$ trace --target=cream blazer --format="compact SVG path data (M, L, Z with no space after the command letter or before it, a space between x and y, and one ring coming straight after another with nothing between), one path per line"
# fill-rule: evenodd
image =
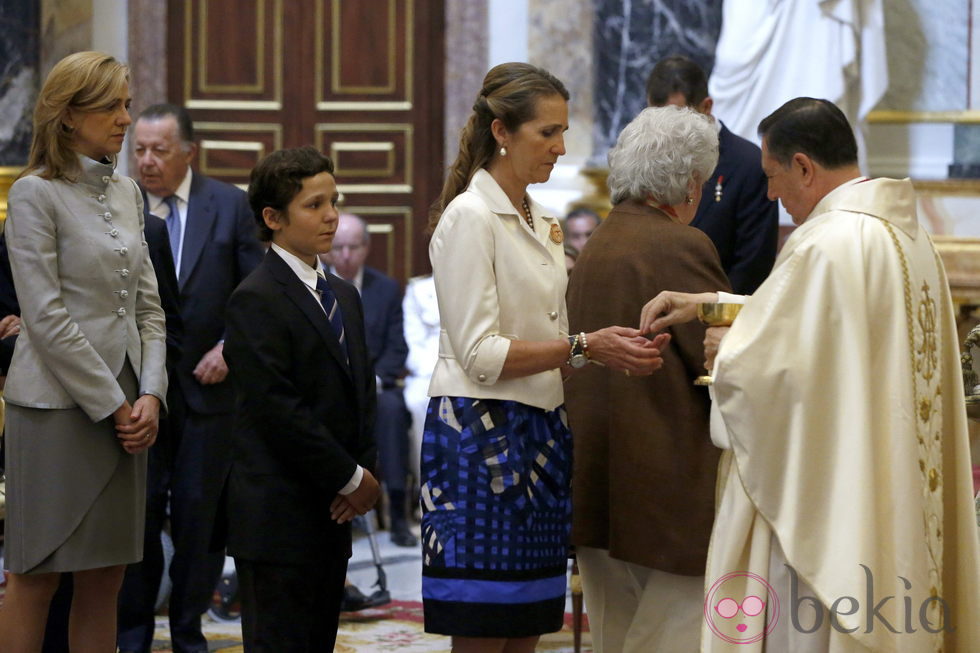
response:
M5 401L25 407L56 409L80 407L94 422L109 417L126 399L116 379L128 357L140 381L140 394L154 394L166 408L167 377L165 367L165 317L160 305L156 279L143 234L143 209L141 195L133 179L114 173L111 166L80 156L81 174L76 184L29 175L20 179L11 186L5 231L15 286L22 313L22 324L4 390Z
M531 200L530 207L536 227L533 233L491 175L482 169L475 173L467 189L448 204L432 237L429 248L441 320L439 355L429 387L429 395L511 400L551 411L563 403L563 386L558 368L518 379L500 380L499 377L512 340L546 341L569 336L565 297L567 282L563 245L550 237L554 229L559 229L557 218L546 215L543 207Z

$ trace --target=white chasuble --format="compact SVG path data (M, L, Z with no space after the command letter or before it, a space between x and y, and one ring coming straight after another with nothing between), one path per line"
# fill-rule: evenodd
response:
M717 514L708 557L703 651L776 651L773 633L789 634L790 650L865 651L980 651L980 567L957 332L945 274L929 238L917 222L913 187L908 180L850 181L828 194L786 243L769 278L747 302L721 345L714 370L712 438L727 449L720 465Z

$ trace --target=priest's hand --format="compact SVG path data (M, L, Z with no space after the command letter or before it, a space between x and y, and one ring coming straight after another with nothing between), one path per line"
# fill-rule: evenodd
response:
M661 331L671 325L690 321L697 318L697 304L702 303L713 303L718 301L718 294L712 292L695 294L670 291L663 291L645 305L641 311L640 324L640 331L645 334L654 333Z
M722 339L731 328L727 326L720 327L711 327L706 330L706 334L703 342L704 346L706 360L704 364L706 370L711 374L714 363Z

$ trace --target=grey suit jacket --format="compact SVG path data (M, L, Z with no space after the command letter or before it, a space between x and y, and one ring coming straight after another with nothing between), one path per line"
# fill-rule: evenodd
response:
M160 306L157 284L144 237L142 197L133 179L114 173L112 166L79 156L82 172L76 183L25 176L11 186L5 230L16 292L21 305L22 325L4 391L5 400L20 406L57 409L79 407L95 422L111 415L126 399L116 379L128 357L140 381L140 393L157 395L164 409L167 388L165 316Z

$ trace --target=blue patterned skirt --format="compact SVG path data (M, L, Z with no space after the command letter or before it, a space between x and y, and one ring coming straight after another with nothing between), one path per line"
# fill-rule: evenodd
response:
M448 635L505 638L534 636L559 630L563 622L571 510L570 491L572 444L563 406L550 412L513 401L434 396L428 406L421 451L423 570L422 589L426 632Z

